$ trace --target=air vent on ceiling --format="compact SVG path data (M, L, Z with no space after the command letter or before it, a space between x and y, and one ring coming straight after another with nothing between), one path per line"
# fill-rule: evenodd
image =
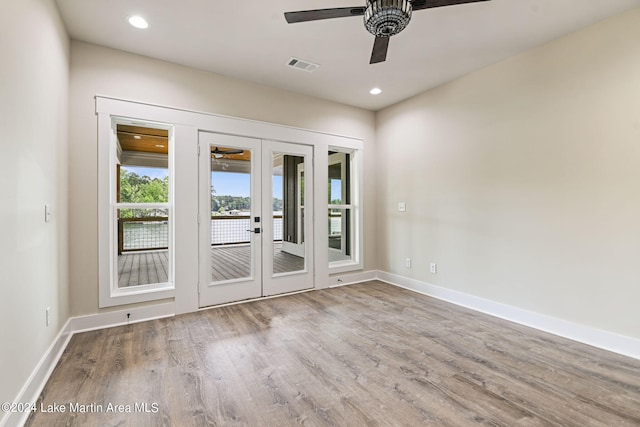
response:
M299 58L291 57L287 63L288 66L301 70L309 72L312 72L318 69L321 66L306 60L303 60Z

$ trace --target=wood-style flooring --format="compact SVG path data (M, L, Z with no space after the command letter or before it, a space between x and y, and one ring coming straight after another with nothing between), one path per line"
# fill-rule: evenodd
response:
M41 395L37 406L65 405L67 413L33 413L26 425L37 426L381 426L636 426L640 425L640 362L459 307L379 282L366 283L211 309L185 315L74 335ZM69 412L70 403L86 405L97 412ZM128 405L132 413L107 412L109 405Z

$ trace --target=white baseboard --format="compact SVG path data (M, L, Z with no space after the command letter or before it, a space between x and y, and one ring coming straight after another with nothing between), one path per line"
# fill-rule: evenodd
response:
M371 270L373 271L367 271L352 273L342 273L333 275L329 278L329 282L328 287L330 288L348 285L374 280L377 278L377 271Z
M640 339L625 336L614 333L593 328L568 321L537 313L445 288L387 272L377 271L377 279L386 283L413 291L493 316L507 320L579 342L640 360Z
M72 333L77 333L135 323L167 317L175 316L175 302L159 304L133 308L89 315L70 318L71 327Z
M92 330L101 329L166 317L175 316L175 303L167 303L83 316L69 318L41 359L38 364L18 395L13 402L36 402L45 385L69 342L73 334ZM31 412L26 413L7 413L0 421L0 427L11 426L23 426Z
M27 381L13 402L31 403L35 404L46 383L58 362L72 335L70 324L70 320L67 321L38 363ZM26 421L31 412L22 413L18 412L8 412L0 421L0 426L22 426Z
M377 279L386 283L413 291L493 316L520 324L640 360L640 340L633 338L593 328L489 300L383 271L368 271L331 276L329 287L345 286ZM175 302L167 303L70 318L65 324L36 367L14 402L35 402L40 394L73 334L93 330L146 321L175 315ZM0 421L0 427L23 425L30 413L7 413Z

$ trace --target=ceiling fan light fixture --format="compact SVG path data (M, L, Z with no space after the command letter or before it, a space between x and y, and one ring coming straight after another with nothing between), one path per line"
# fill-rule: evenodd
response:
M389 37L399 33L407 26L411 18L412 12L412 3L408 0L367 0L367 6L364 15L364 21L366 29L372 34L378 37Z

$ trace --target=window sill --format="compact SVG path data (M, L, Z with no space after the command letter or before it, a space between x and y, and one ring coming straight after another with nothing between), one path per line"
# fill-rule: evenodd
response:
M117 306L173 298L175 297L175 287L173 283L158 284L138 286L129 288L120 288L111 291L111 295L101 295L100 302L100 308Z

